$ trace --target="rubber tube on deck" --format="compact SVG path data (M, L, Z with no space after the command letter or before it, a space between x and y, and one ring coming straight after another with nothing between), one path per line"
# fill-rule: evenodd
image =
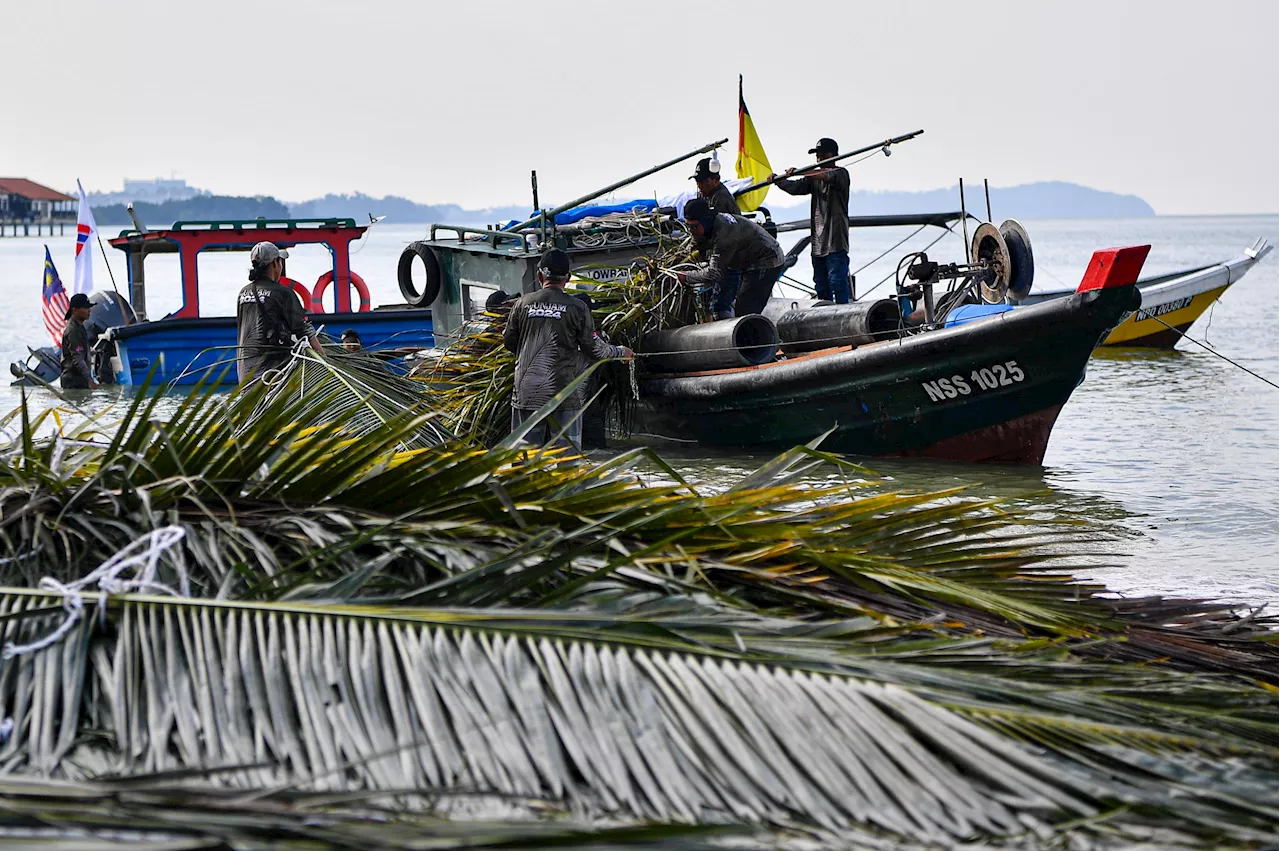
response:
M667 372L690 372L760 365L773 359L779 348L778 332L772 321L761 315L754 314L744 316L650 333L645 336L642 348L644 365L649 370Z
M790 310L777 319L776 326L783 350L787 352L802 352L847 345L855 346L898 336L901 317L900 305L893 298L873 301Z

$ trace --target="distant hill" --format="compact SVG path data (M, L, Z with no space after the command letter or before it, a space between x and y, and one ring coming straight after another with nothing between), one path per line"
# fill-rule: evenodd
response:
M329 194L324 197L287 205L269 196L248 197L205 195L159 203L136 202L134 206L141 220L151 226L166 226L176 220L346 217L366 222L369 215L384 216L396 224L438 222L466 225L494 224L528 217L528 206L508 206L471 210L455 204L425 205L396 195L376 198L360 193L346 195ZM998 220L1014 217L1033 219L1056 218L1121 218L1154 216L1153 208L1137 196L1113 193L1065 182L1045 182L991 189L993 216ZM890 191L852 191L849 212L859 215L949 211L959 208L958 190L954 187L920 192ZM776 221L806 218L809 200L773 190L766 204ZM131 223L124 204L94 206L95 219L103 225L127 225ZM965 187L967 211L985 219L985 203L981 183Z
M992 216L998 221L1008 218L1046 219L1061 218L1130 218L1156 215L1150 205L1137 196L1114 193L1065 182L1041 182L1010 187L991 187ZM949 188L917 192L893 191L852 191L850 199L850 213L854 215L895 214L959 210L958 185ZM798 198L793 205L789 196L774 189L767 198L766 205L776 221L808 217L808 199ZM965 185L965 203L967 211L981 218L987 217L982 183Z
M280 219L290 217L290 209L284 204L269 196L242 197L234 196L202 195L181 200L172 200L159 203L134 202L134 210L140 221L150 227L166 227L176 221L185 220L251 219L261 217ZM95 222L100 225L130 225L131 221L125 203L93 207Z
M387 196L379 199L360 193L347 195L330 194L318 199L291 204L290 208L295 217L349 217L366 222L369 215L386 216L391 223L411 223L443 222L465 225L493 224L528 217L527 207L500 207L481 210L466 209L454 204L429 205L420 204L403 197Z

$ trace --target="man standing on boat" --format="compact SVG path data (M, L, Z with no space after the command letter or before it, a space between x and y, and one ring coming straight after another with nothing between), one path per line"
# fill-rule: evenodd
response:
M681 283L710 286L714 292L713 309L716 320L758 313L763 310L782 271L785 257L779 243L759 225L739 215L714 212L705 199L695 198L686 203L684 211L686 225L704 253L709 255L709 265L691 272L677 274ZM734 278L740 276L741 286L734 286Z
M518 299L512 307L503 335L504 347L517 355L511 424L513 432L563 390L583 371L586 363L609 358L632 359L631 349L605 343L595 332L590 310L583 301L564 291L572 270L569 257L562 249L550 249L541 257L537 274L542 289ZM563 431L562 441L576 451L581 451L582 411L583 400L578 392L534 427L524 439L538 445L545 445Z
M734 215L740 215L741 211L737 202L733 195L721 180L717 162L713 168L712 158L703 158L696 164L695 173L690 177L695 181L699 194L706 199L712 210L718 213L728 213Z
M89 357L90 343L85 323L91 314L91 304L87 294L77 293L71 297L65 316L66 323L62 334L61 345L61 371L60 382L63 389L96 389L99 385L93 380Z
M850 174L845 168L836 166L807 172L797 179L782 179L774 185L790 195L811 195L811 257L817 298L842 304L850 303L849 270L849 228L848 211L850 188ZM819 161L837 156L839 152L837 143L832 139L823 137L809 152ZM784 172L788 178L796 171L793 167Z
M290 289L279 283L288 253L269 242L260 242L251 249L249 283L240 291L237 309L238 343L237 369L239 382L243 384L266 370L279 368L287 364L295 342L305 338L318 356L323 354L314 329L308 319L297 295Z

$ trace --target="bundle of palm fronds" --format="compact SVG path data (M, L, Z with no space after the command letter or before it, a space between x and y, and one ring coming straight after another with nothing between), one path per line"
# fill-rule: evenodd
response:
M171 772L241 789L383 794L396 811L464 793L526 810L532 800L591 816L665 823L754 823L813 831L825 840L933 843L975 838L1055 845L1069 824L1104 842L1245 844L1264 840L1275 820L1276 692L1274 624L1205 601L1123 600L1051 566L1073 534L953 493L902 495L858 490L866 471L806 446L785 454L722 494L700 495L645 451L628 452L599 467L567 466L507 441L488 451L457 440L407 450L431 415L400 414L353 431L322 416L339 410L280 387L250 386L226 396L198 387L162 424L144 393L120 423L90 421L37 440L43 415L15 417L16 439L0 453L0 585L32 587L44 575L67 583L85 576L136 537L174 523L186 534L158 559L154 582L177 588L183 575L201 600L118 593L120 586L0 591L0 643L45 646L0 663L0 770L73 779ZM824 466L851 480L819 488L807 483ZM307 392L338 393L329 377ZM666 484L637 475L651 464Z
M487 312L470 322L451 345L422 359L413 374L433 386L446 421L457 434L484 445L493 445L509 432L509 406L514 379L515 357L503 347L502 336L510 304ZM639 349L645 335L655 330L683 326L697 320L704 306L697 291L678 282L675 274L695 257L692 240L686 236L673 236L654 229L655 248L649 255L634 262L622 276L601 283L580 278L570 282L569 291L589 294L596 328L611 343ZM608 364L601 372L603 391L597 404L612 411L615 423L626 430L632 396L630 367L624 364Z

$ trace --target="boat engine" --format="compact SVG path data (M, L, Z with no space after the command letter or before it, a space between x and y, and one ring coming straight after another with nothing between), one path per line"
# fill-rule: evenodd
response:
M1029 236L1020 223L1010 218L997 227L989 222L980 224L975 231L970 245L969 262L944 264L930 260L924 252L908 255L898 264L897 291L903 314L911 324L935 327L941 324L952 309L966 303L1000 304L1021 302L1030 292L1034 275L1034 262ZM948 290L935 298L934 287L944 280L948 282Z

